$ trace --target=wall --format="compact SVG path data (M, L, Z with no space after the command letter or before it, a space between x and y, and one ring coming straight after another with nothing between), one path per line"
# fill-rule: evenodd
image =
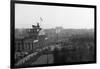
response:
M10 61L10 0L0 0L0 69L9 69ZM97 17L97 24L98 22L97 27L97 31L98 31L97 35L100 35L100 31L99 33L100 29L100 26L99 28L100 24L100 18L99 20L100 16L100 12L99 14L100 10L100 0L37 0L36 1L51 2L64 3L79 4L95 5L97 5L97 14L98 12ZM99 40L100 42L100 36L98 36L97 47L97 64L90 64L76 65L61 66L49 67L42 67L42 68L40 67L36 69L63 69L63 68L66 69L81 69L79 68L84 69L99 69L100 59L100 53L99 55L100 51L100 45L99 47L100 43ZM34 0L32 0L34 1L36 0ZM30 69L32 69L31 67ZM33 68L35 69L37 68Z

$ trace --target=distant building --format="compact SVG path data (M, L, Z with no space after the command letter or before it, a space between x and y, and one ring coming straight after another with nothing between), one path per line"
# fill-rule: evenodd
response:
M60 33L61 32L63 28L61 27L56 27L55 30L56 28L56 33Z

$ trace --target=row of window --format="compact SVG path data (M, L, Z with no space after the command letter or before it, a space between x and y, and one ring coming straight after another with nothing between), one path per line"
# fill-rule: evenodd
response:
M25 43L22 44L21 42L17 42L15 43L15 47L16 49L14 50L18 51L22 51L23 50L28 51L29 50L33 50L34 48L39 46L39 44L29 43L31 42L27 43L29 42Z

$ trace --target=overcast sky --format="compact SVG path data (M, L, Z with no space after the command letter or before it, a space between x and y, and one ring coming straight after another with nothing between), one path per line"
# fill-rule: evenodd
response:
M36 25L36 22L40 22L41 27L44 28L54 28L60 26L62 26L64 28L71 28L76 29L85 28L89 29L87 28L94 28L94 9L92 8L85 8L71 7L67 7L53 6L37 5L21 4L15 4L15 28L31 28L33 23L34 24ZM41 23L40 16L43 20Z

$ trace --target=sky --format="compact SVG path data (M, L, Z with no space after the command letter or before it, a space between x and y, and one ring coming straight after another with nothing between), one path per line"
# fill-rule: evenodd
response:
M39 22L41 27L45 29L48 28L62 27L65 28L79 29L86 28L84 29L89 29L94 28L94 9L92 8L87 8L71 7L67 7L53 6L41 5L37 5L21 4L15 4L15 28L30 28L33 26L31 25L36 25L37 22ZM40 18L41 16L42 20Z

